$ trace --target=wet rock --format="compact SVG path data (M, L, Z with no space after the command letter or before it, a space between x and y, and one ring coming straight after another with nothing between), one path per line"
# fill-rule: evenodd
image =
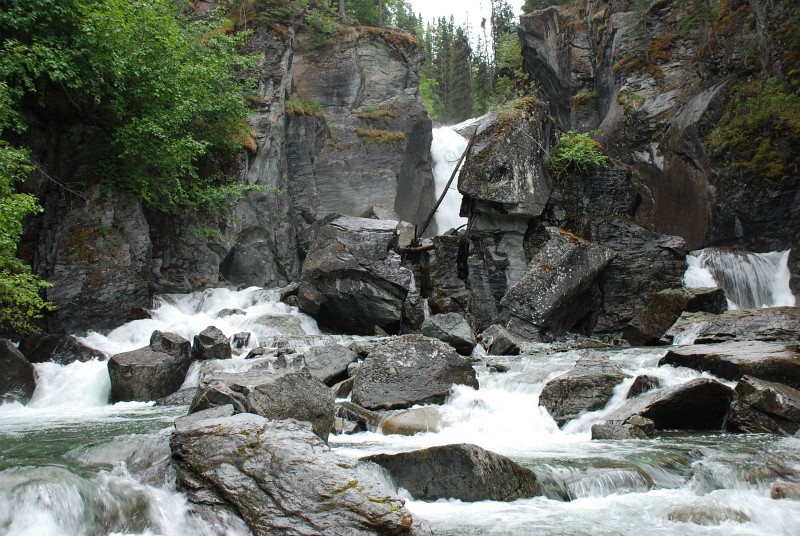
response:
M667 513L667 517L669 520L695 524L704 526L717 525L727 522L745 523L751 521L750 517L742 511L733 508L714 505L713 507L691 506L685 506L674 508Z
M333 424L334 396L330 389L306 371L293 371L289 369L283 369L276 372L259 370L240 373L216 373L201 382L190 408L191 413L226 404L232 405L236 413L252 413L272 419L294 419L310 422L314 433L326 441Z
M440 409L436 407L431 406L429 407L423 407L400 411L387 416L380 423L380 429L382 433L388 435L393 434L410 436L418 433L437 432L442 425L442 417Z
M0 402L11 402L15 401L25 404L31 399L35 389L35 368L16 347L16 346L6 339L0 339Z
M481 334L481 342L489 355L518 355L520 352L520 340L513 334L500 325L494 324L485 329Z
M800 501L800 483L783 481L779 481L772 484L770 492L771 499L788 499Z
M693 332L695 344L735 341L757 340L762 341L800 341L800 308L792 307L776 307L774 308L745 309L726 311L718 315L700 312L693 313L687 312L682 314L672 327L663 335L662 342L670 344L677 338L689 332Z
M561 426L585 412L593 411L603 408L611 398L614 387L624 379L624 375L619 366L604 357L596 356L580 358L574 368L570 371L552 380L545 385L540 395L539 401L540 405L547 409L556 422Z
M350 401L340 401L336 403L336 408L335 415L347 421L355 423L359 431L373 431L377 429L381 420L381 415L360 406Z
M225 308L216 313L216 318L226 318L231 316L244 315L248 314L244 310L236 308Z
M406 335L390 339L371 352L360 366L353 388L352 397L353 402L369 409L395 409L406 408L416 404L441 404L455 385L465 385L478 388L476 374L469 361L455 352L452 347L440 341L417 335Z
M684 311L693 312L701 311L716 314L724 312L727 307L724 291L719 288L691 289L682 288L664 290L651 295L646 301L644 307L630 322L623 331L623 336L632 346L656 345Z
M229 338L225 336L223 332L214 326L209 326L194 337L193 354L195 359L201 361L213 359L232 359L232 352Z
M505 457L470 444L456 444L436 447L393 455L381 454L366 457L361 460L374 462L387 470L397 486L405 488L416 500L431 500L452 498L470 502L486 500L509 501L542 495L542 488L534 473Z
M128 401L148 401L160 399L175 392L182 384L192 360L191 342L175 334L156 331L152 334L149 346L129 352L118 354L109 359L108 368L111 384L111 402Z
M594 440L613 440L636 439L646 439L651 436L654 430L654 422L639 415L632 415L623 422L607 422L593 425L591 429L591 438Z
M668 429L687 430L720 430L726 418L730 402L733 397L733 391L725 385L711 379L699 378L674 387L652 391L628 401L606 417L606 422L626 422L635 414L653 421L655 429L662 430Z
M701 371L707 371L722 378L730 380L739 380L744 374L767 381L782 383L800 390L800 351L796 345L784 345L775 343L755 341L716 343L713 344L700 344L671 348L659 362L659 366L665 365L682 366Z
M466 355L470 355L476 344L476 340L468 323L461 315L454 313L445 313L431 316L423 322L421 330L422 334L445 342L453 347L459 354Z
M249 343L250 339L252 335L250 332L240 332L233 335L231 343L234 348L241 349L246 347Z
M229 417L234 415L235 411L232 405L228 404L214 407L193 413L177 418L174 423L175 429L179 432L190 430L203 420Z
M62 365L66 365L76 361L85 362L96 359L105 360L106 356L101 352L85 345L72 336L61 334L29 334L22 338L19 345L19 349L31 363L52 362Z
M336 344L313 347L304 352L303 356L305 364L312 376L324 383L328 385L332 385L347 378L347 370L349 365L357 360L358 356L346 347Z
M221 508L231 508L243 518L255 536L271 534L296 534L341 536L383 534L431 535L430 529L405 509L403 500L391 492L370 473L359 469L353 462L332 452L322 440L311 432L311 425L293 420L270 420L253 414L240 414L229 417L204 419L176 430L169 439L172 457L177 469L179 486L186 492L190 502Z
M197 391L197 387L188 387L190 388L181 389L165 397L161 398L156 401L156 406L171 406L190 405L195 397Z
M662 388L662 382L659 378L647 375L641 375L636 377L627 394L626 398L630 399L655 389Z
M412 272L401 265L400 256L390 250L396 242L395 221L347 217L340 217L320 229L315 242L305 259L298 296L300 308L315 318L322 325L350 333L372 334L376 325L388 333L397 333L401 324L403 305L412 283Z
M728 423L731 428L747 433L771 433L792 436L800 430L800 391L782 384L764 381L745 375L739 381L734 390L737 398L732 405Z
M556 228L548 228L549 239L532 259L520 281L510 288L500 302L503 313L509 319L507 325L509 330L531 340L542 340L561 335L577 327L591 311L593 301L585 298L594 288L597 277L615 256L615 252L602 246L589 242Z

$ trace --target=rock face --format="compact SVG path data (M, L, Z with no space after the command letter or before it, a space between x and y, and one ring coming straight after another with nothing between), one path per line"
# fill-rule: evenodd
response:
M332 391L306 371L293 371L286 369L276 373L264 371L253 371L241 373L220 373L212 375L201 382L190 408L190 413L228 404L232 405L236 413L252 413L272 419L294 419L310 422L315 433L326 442L333 424L334 414L334 397Z
M774 308L746 309L726 311L718 315L699 312L693 313L687 312L682 314L672 327L662 336L662 341L669 344L678 337L689 331L695 334L694 342L699 344L732 341L756 340L763 341L800 341L800 308L792 307L776 307Z
M34 367L12 343L6 339L0 339L0 402L10 402L17 401L23 404L27 403L32 396L35 389L35 372Z
M421 329L422 334L445 342L453 347L460 354L469 356L476 344L476 340L469 325L463 317L455 313L446 313L431 316L423 322Z
M738 380L744 375L749 375L763 380L782 383L796 389L800 387L800 351L797 346L755 341L702 344L680 347L674 347L659 361L659 365L685 366L697 370L710 372L715 375L730 380Z
M230 359L232 356L232 352L229 338L225 336L223 332L214 326L209 326L194 337L193 350L193 355L196 360L225 359Z
M320 229L315 242L305 259L298 295L299 306L305 312L315 317L320 324L352 333L372 334L376 326L389 333L398 333L402 319L403 305L412 284L412 272L401 265L401 258L389 248L396 243L396 222L388 220L374 220L362 218L340 217Z
M624 375L619 367L606 358L593 356L579 359L574 368L570 371L548 382L542 390L539 400L540 405L546 408L557 423L561 426L584 412L602 409L611 398L614 387L624 379Z
M745 433L770 433L784 435L794 435L800 428L800 391L779 383L768 382L744 375L738 383L734 390L737 398L732 405L728 425Z
M366 457L361 460L377 463L388 471L396 485L405 488L415 499L430 500L453 498L468 502L485 500L508 501L542 495L542 488L534 473L505 457L470 444L461 444L436 447L393 455L380 454Z
M111 382L111 402L128 401L148 401L160 399L177 391L183 382L192 360L191 343L178 335L156 331L151 336L150 346L144 348L115 355L109 360L108 369Z
M105 360L104 354L81 343L74 336L59 334L32 334L24 336L20 342L19 348L30 363L51 362L66 365L76 361L84 362L96 359Z
M368 355L360 367L353 386L352 395L353 402L368 409L401 409L417 404L433 403L438 404L443 402L454 385L465 385L477 388L478 384L475 371L467 360L456 353L452 347L440 341L416 335L405 335L378 346Z
M431 535L430 528L415 520L405 508L401 499L387 489L371 474L360 470L350 461L331 452L321 439L312 433L309 424L291 420L270 421L258 415L241 414L230 417L210 418L184 426L172 434L170 444L180 486L185 489L191 502L231 510L243 518L255 536L271 534L345 535L391 534Z

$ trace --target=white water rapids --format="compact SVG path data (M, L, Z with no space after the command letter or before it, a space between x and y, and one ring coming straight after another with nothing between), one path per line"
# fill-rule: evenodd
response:
M650 440L591 441L589 428L622 403L634 377L643 373L660 379L666 385L676 385L702 375L689 369L656 366L666 348L558 351L547 345L531 345L522 356L501 359L511 370L498 375L477 364L480 390L457 386L443 407L445 425L440 431L410 437L363 433L330 437L330 445L342 454L356 458L379 451L391 453L450 443L473 443L507 456L535 471L545 486L546 496L508 502L407 501L412 513L428 520L437 535L527 534L548 535L796 535L800 520L800 501L770 499L769 488L776 479L800 479L800 438L729 434L669 435ZM0 534L13 536L112 535L236 535L249 533L238 519L194 513L175 484L168 443L172 420L186 412L187 407L158 407L148 403L107 404L110 386L105 361L66 365L36 364L38 387L29 406L0 405ZM346 337L321 335L312 319L277 300L277 293L256 289L240 291L220 290L163 298L152 319L133 321L105 335L91 334L83 341L111 355L147 345L153 329L177 333L189 339L211 324L229 336L244 331L252 332L251 342L233 360L213 362L212 370L242 370L250 366L242 356L257 345L276 347L280 331L295 333L298 346L348 341ZM546 411L537 405L540 391L548 380L570 369L578 358L590 352L601 352L620 365L627 375L606 408L582 416L559 429ZM706 525L686 521L686 512L715 521ZM185 385L197 385L200 367L187 377ZM234 309L233 314L217 317L222 309Z
M450 127L441 127L433 130L433 137L430 150L433 163L433 169L436 199L438 199L444 191L457 163L467 146L468 142ZM463 196L457 191L457 177L455 178L434 217L438 234L445 234L448 230L459 228L467 223L467 219L459 216L460 208Z

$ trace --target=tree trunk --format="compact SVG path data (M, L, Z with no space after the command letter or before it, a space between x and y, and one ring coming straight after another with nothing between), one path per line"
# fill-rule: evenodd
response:
M384 25L383 4L383 0L378 0L378 26L382 27Z
M345 15L345 0L339 0L339 4L338 15L340 17L344 17Z

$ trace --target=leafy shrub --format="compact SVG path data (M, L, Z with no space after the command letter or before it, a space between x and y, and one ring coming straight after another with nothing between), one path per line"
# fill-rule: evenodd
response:
M312 42L316 47L320 48L332 45L334 42L334 37L338 31L336 21L333 15L323 10L315 10L310 12L306 15L305 24L311 38Z
M577 133L573 129L561 135L555 149L550 154L551 169L559 176L573 168L582 171L586 171L594 167L607 167L607 157L603 154L601 146L586 133Z

